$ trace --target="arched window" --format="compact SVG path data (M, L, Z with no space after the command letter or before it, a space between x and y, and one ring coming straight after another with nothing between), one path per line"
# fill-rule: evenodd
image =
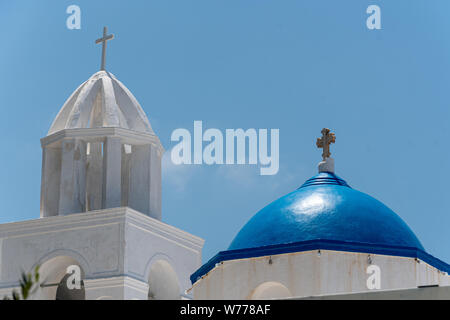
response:
M84 278L84 272L79 263L71 257L67 256L59 256L50 259L41 265L39 273L40 273L41 288L36 294L35 299L42 300L85 300L85 292L83 280ZM80 287L78 289L75 283L79 280ZM75 265L78 272L75 274L73 270ZM69 268L70 273L68 273L68 266Z
M269 282L265 282L261 284L256 288L253 291L250 295L250 300L258 300L271 299L282 298L293 297L290 291L287 287L282 284L278 282L271 281Z
M177 275L175 271L172 267L167 261L163 260L159 260L152 264L149 275L149 279L148 281L149 285L148 300L180 300L180 288Z

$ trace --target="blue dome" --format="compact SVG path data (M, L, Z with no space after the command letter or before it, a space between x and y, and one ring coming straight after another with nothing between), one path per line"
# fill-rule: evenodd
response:
M353 189L342 179L331 173L322 172L305 182L301 187L273 202L254 215L240 231L232 242L228 250L243 249L286 244L314 240L346 241L345 242L406 247L424 250L420 242L404 221L396 214L382 203L366 194Z
M228 250L219 252L189 277L193 283L204 276L219 263L224 261L322 249L349 252L369 253L415 258L422 260L440 270L450 274L450 265L426 253L418 239L402 219L382 203L364 193L354 190L342 179L331 173L322 172L305 182L300 188L273 202L254 215L233 240Z

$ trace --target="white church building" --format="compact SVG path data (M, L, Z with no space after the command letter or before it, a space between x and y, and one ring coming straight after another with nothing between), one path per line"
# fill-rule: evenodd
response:
M319 165L319 173L304 183L301 187L273 202L254 215L240 231L226 251L222 251L202 265L201 252L205 240L162 222L161 201L161 160L164 150L141 107L131 92L113 75L105 70L106 41L112 39L105 28L103 37L96 42L103 44L102 68L76 89L65 102L45 137L41 139L42 153L41 211L39 219L0 225L0 297L7 296L18 286L22 271L30 271L40 265L40 278L46 282L31 298L36 299L280 299L361 295L372 292L386 293L385 297L397 298L409 290L444 288L450 297L450 265L428 254L412 231L398 215L377 200L354 189L334 173L334 163L329 148L336 137L326 128L316 145L323 149L323 160ZM69 266L77 266L81 272L82 285L80 289L68 289L66 285Z
M40 219L0 225L0 297L11 294L12 289L16 287L22 271L29 271L40 265L40 278L47 284L36 293L35 299L75 298L96 299L178 299L186 297L186 291L191 285L189 277L201 263L201 252L204 241L200 238L161 222L161 158L164 150L158 138L153 131L145 113L131 92L110 73L104 70L105 50L103 50L102 70L94 74L73 93L64 104L51 126L47 136L41 139L42 151L42 171ZM74 265L80 266L84 286L82 290L68 291L58 284L64 284L67 267ZM104 37L97 42L103 42L103 48L112 36L106 36L106 27Z

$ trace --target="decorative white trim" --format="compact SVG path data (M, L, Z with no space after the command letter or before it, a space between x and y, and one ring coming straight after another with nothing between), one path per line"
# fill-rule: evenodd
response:
M136 145L149 144L156 146L161 154L165 151L159 139L156 135L118 127L102 127L100 128L86 128L64 129L45 137L41 139L41 146L44 147L49 146L64 139L71 138L81 138L88 142L102 142L106 136L122 138L123 143Z
M120 287L124 288L127 287L145 294L148 294L148 284L145 282L137 280L127 276L120 276L118 277L105 278L95 279L88 279L84 280L85 288L86 291L93 290L108 288L115 288Z
M71 229L92 227L99 224L111 224L119 222L133 222L137 225L165 238L174 240L178 243L183 243L186 247L193 248L197 250L203 248L204 240L199 237L190 234L184 231L155 219L128 207L113 208L93 211L83 213L78 213L62 216L55 216L19 222L8 223L0 225L0 237L5 237L9 238L37 233L54 232L56 229L60 231L65 228ZM79 227L75 225L84 225Z
M61 227L78 223L90 223L87 225L92 225L92 223L99 222L105 223L107 221L116 222L126 214L126 207L120 207L118 208L105 209L81 213L77 213L68 215L45 217L37 219L3 224L0 225L0 236L9 238L14 233L29 233L31 230L48 228Z
M203 247L205 241L201 238L188 233L182 230L167 224L143 214L131 208L127 208L127 214L126 218L130 224L135 227L140 227L141 229L145 229L145 231L160 235L167 239L171 239L178 243L183 242L187 247L192 248L198 251Z

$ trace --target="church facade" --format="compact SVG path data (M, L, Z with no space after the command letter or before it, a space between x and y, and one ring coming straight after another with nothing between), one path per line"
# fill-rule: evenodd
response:
M43 283L32 299L260 299L319 298L375 292L389 294L389 298L400 298L403 291L424 288L450 288L450 266L427 253L413 232L399 216L379 201L354 189L334 173L334 164L329 145L335 142L335 135L325 128L316 144L323 152L318 174L305 182L301 187L273 202L256 214L241 230L226 251L222 251L202 265L201 252L205 240L162 222L161 197L161 158L164 150L145 113L131 92L113 75L104 69L106 41L112 39L105 28L103 38L96 41L103 44L102 67L76 90L66 101L51 126L47 136L41 139L42 154L41 210L39 219L0 225L0 297L9 295L17 288L22 271L31 271L38 265ZM80 270L81 288L73 289L67 287L68 272L74 265Z

